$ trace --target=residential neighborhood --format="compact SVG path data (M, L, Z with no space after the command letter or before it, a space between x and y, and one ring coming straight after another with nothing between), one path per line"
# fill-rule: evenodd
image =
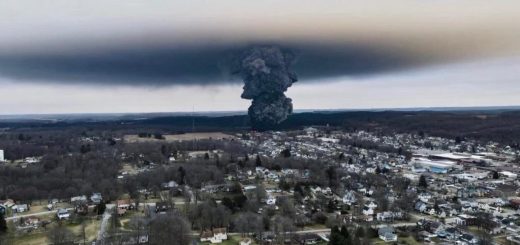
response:
M520 227L520 180L519 151L493 142L482 143L470 140L462 140L411 134L378 135L367 131L347 131L322 127L308 127L297 131L250 132L232 135L227 139L190 141L185 143L201 148L217 143L218 149L168 151L168 147L160 147L165 156L164 160L147 157L150 152L132 148L136 143L127 143L117 151L121 162L111 181L119 191L115 192L98 189L83 192L75 190L68 199L61 193L46 200L37 200L8 198L0 201L0 209L16 237L23 237L25 233L44 239L46 233L58 232L67 234L76 241L91 241L97 244L111 244L117 241L127 244L140 244L153 243L155 239L172 239L167 236L155 234L162 228L169 227L186 235L185 239L204 244L344 244L394 244L517 244ZM3 165L26 169L18 160L9 159ZM93 144L101 139L90 137L81 140ZM43 156L40 161L31 164L46 164L47 159ZM182 146L182 140L169 143ZM115 139L123 144L124 139Z

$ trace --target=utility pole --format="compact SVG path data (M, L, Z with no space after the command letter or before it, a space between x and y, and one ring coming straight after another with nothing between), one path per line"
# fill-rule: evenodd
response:
M194 107L192 104L192 138L193 136L192 141L192 148L194 152L196 150L195 145L196 147L195 137L194 132L195 134L195 120L194 115L195 117L194 112Z

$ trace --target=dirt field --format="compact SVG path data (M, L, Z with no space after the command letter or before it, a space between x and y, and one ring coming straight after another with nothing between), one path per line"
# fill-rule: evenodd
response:
M125 142L131 143L140 142L159 142L164 141L168 142L185 141L195 140L212 139L231 139L235 138L235 136L227 134L220 132L203 132L199 133L190 133L170 135L163 135L165 139L160 140L152 137L150 138L141 138L136 135L125 135L124 138Z

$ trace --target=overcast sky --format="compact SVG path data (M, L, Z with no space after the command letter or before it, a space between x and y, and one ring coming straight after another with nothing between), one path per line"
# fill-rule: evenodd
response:
M0 114L114 112L137 112L206 111L246 110L250 101L240 99L242 83L226 69L226 61L236 53L253 45L277 45L294 51L297 57L294 68L300 80L289 89L287 95L293 99L295 109L318 109L520 105L520 2L512 0L365 1L314 1L296 0L282 1L164 1L160 0L138 1L95 0L87 1L61 0L2 0L0 4Z

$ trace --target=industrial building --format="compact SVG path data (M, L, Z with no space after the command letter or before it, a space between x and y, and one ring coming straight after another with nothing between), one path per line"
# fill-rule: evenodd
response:
M442 174L446 173L455 168L458 168L457 163L452 161L446 160L432 160L425 158L412 158L411 163L414 167L419 168L423 168L433 173L438 173Z

